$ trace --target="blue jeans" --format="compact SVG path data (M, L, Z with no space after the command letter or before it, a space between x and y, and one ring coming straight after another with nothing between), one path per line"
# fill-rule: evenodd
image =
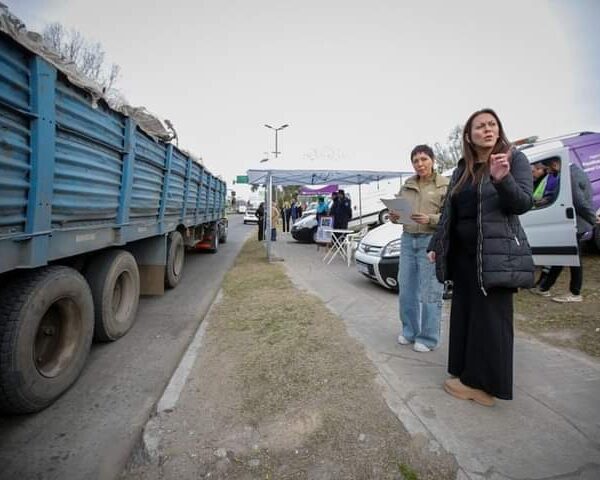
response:
M398 282L399 286L399 303L400 319L403 327L402 334L407 340L424 344L430 348L434 348L438 345L440 337L440 324L441 320L443 284L439 283L435 274L435 264L430 262L427 258L427 248L432 235L424 234L412 234L404 232L401 238L401 250L399 260Z

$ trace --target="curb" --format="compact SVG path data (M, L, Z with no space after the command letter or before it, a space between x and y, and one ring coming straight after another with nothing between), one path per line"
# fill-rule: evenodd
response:
M132 456L134 463L145 462L153 464L158 464L160 460L160 452L159 447L162 434L160 423L161 415L169 413L175 409L178 401L197 359L209 320L216 305L220 303L223 297L223 291L220 287L201 321L190 343L184 353L177 367L173 373L162 395L156 404L153 412L143 428L136 452Z

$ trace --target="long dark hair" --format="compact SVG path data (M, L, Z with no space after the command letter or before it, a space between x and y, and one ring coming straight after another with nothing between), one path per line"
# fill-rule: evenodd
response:
M475 148L471 142L471 131L473 122L476 117L481 114L489 114L493 116L497 123L499 128L499 135L496 143L492 150L491 154L504 153L509 152L511 145L507 138L502 124L497 114L490 108L485 108L472 113L469 117L464 127L462 135L463 152L463 156L466 166L461 176L452 190L452 194L458 192L467 181L470 176L472 179L472 183L475 184L480 181L484 174L490 171L487 162L480 168L475 169L478 162L478 157Z

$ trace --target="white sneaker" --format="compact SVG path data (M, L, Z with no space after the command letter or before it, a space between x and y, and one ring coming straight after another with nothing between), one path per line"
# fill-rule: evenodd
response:
M422 343L416 342L413 347L413 350L417 352L424 353L432 351L430 350L432 349Z
M402 335L399 335L397 339L397 342L402 345L407 345L413 343L407 339Z
M529 289L529 291L530 293L544 297L550 297L550 291L548 290L542 290L538 287L536 287Z
M575 295L570 293L568 294L562 295L555 297L552 298L553 301L560 303L564 303L581 302L583 301L583 297L580 295Z

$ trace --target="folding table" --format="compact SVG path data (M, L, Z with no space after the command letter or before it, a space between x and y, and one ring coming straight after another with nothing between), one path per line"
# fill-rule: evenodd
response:
M323 262L330 264L333 259L339 254L346 262L348 259L348 241L346 237L349 233L350 234L355 232L353 230L341 229L326 229L327 232L331 232L331 239L330 248L327 252L323 259Z

